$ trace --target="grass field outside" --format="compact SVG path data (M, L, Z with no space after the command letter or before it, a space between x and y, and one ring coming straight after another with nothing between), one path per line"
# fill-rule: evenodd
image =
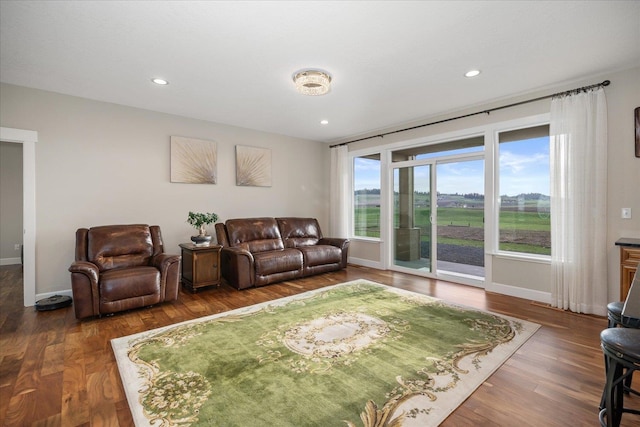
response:
M548 199L527 199L523 197L503 198L499 219L500 237L500 250L545 255L550 255L550 217L548 207ZM484 247L484 201L477 198L471 199L458 195L439 195L437 212L438 230L438 242L450 245L480 247ZM355 208L355 230L357 236L380 238L380 204ZM414 197L414 226L421 228L422 241L428 241L430 237L430 199L428 195L420 194ZM394 218L394 227L398 227L399 221L397 214Z

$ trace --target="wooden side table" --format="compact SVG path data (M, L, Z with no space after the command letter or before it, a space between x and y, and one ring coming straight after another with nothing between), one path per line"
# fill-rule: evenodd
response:
M220 259L221 245L197 246L192 243L180 243L182 259L182 284L192 292L208 286L219 286L221 278Z
M636 271L637 267L640 262L640 239L632 238L620 238L615 244L620 247L620 301L625 301Z

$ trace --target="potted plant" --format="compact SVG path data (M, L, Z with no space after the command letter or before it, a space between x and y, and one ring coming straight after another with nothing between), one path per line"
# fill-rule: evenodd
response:
M210 244L212 236L206 234L206 225L211 224L216 222L218 218L217 214L213 213L205 213L193 212L189 211L187 222L191 225L198 230L199 234L196 236L192 236L191 239L196 245L204 246Z

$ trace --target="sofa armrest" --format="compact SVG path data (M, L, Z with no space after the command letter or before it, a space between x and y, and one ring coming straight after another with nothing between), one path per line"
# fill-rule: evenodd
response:
M69 272L71 272L72 290L74 301L74 307L77 319L80 319L93 316L100 314L99 307L99 293L98 289L99 269L95 264L85 261L75 261L69 268Z
M329 245L337 247L341 249L342 255L341 268L346 268L348 259L348 250L350 243L350 239L340 238L323 238L318 241L318 244L323 245Z
M244 289L253 286L255 281L254 262L253 255L247 250L235 247L223 247L221 251L221 257L222 275L229 284L239 289Z
M223 246L228 247L230 246L227 234L226 228L224 223L217 223L213 226L215 227L217 242L218 244Z
M350 242L349 239L339 238L323 238L319 240L317 244L322 245L328 245L335 246L339 248L344 250L344 249L348 248Z
M161 297L162 301L169 301L176 300L178 296L179 285L180 281L180 266L181 256L177 255L161 253L161 254L154 256L151 261L152 266L156 267L161 272Z

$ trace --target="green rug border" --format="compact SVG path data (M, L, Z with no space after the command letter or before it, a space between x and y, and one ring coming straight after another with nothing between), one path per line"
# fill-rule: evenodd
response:
M536 323L506 315L451 302L424 294L390 286L365 279L357 279L350 281L336 284L244 307L180 322L162 327L112 339L111 344L135 426L152 426L142 412L142 406L139 402L139 392L140 386L136 382L138 375L138 367L128 359L128 349L137 342L171 329L186 325L233 315L247 314L259 311L265 307L272 306L280 306L296 300L305 299L329 290L358 283L382 287L387 291L402 295L417 295L421 297L425 297L467 310L488 313L515 322L519 322L526 326L521 333L517 343L512 343L513 347L509 353L497 360L496 366L483 372L482 378L477 384L462 391L459 399L453 399L452 409L438 419L430 420L436 422L432 425L438 425L462 404L478 388L527 342L537 331L542 326Z

